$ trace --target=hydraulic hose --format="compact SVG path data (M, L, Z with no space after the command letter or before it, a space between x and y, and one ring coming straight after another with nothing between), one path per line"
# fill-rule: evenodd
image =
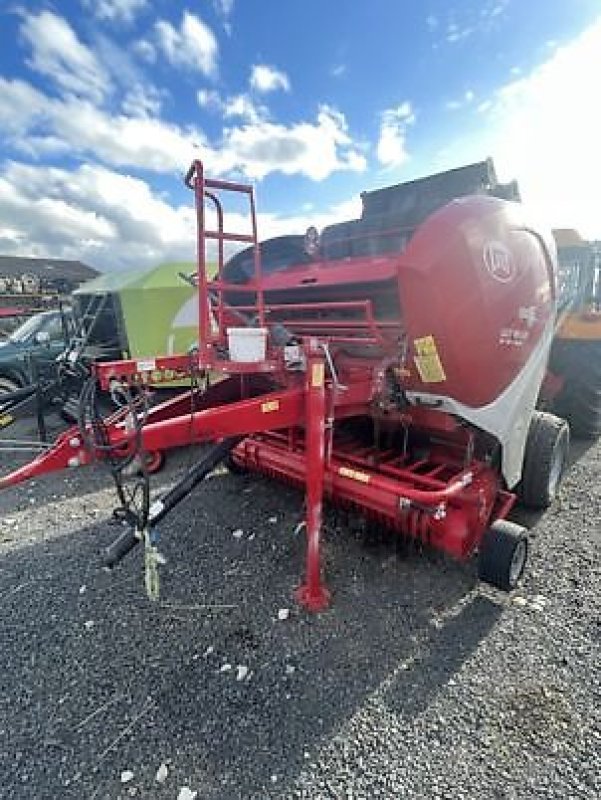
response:
M154 502L150 507L147 524L150 529L159 522L190 494L194 488L206 478L226 457L245 436L234 436L223 440L209 449L204 455L199 462L192 466L180 481L166 493L162 499ZM110 545L104 551L103 562L106 567L111 568L120 562L141 540L139 532L133 528L124 532Z

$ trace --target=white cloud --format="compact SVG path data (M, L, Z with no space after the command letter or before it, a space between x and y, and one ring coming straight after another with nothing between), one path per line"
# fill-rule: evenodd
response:
M192 207L174 207L153 195L149 187L144 181L91 165L83 165L73 171L10 163L0 181L0 209L5 219L10 219L13 230L17 232L18 250L24 254L35 253L82 259L111 269L121 265L137 266L155 262L168 253L176 257L189 256L194 233L194 216Z
M44 117L52 103L46 96L26 82L19 80L8 80L0 76L0 132L4 131L9 137L14 137L22 143L26 133L34 128L38 120Z
M235 0L214 0L214 4L217 10L224 16L228 16L232 13L235 2Z
M79 259L104 269L151 266L165 260L195 260L196 223L192 197L186 205L172 205L154 193L145 181L92 165L83 165L72 171L11 162L0 175L0 242L5 253ZM258 225L261 238L293 233L303 233L311 223L320 228L333 222L356 217L361 210L358 196L319 213L285 217L268 213L258 213ZM243 231L249 226L246 218L236 214L227 216L229 229Z
M203 88L197 91L197 100L200 106L207 109L221 112L223 108L223 102L220 94L216 90Z
M126 113L110 114L88 102L73 98L57 99L48 97L21 81L8 81L0 78L0 131L11 146L35 156L62 149L76 156L94 157L111 166L147 169L163 173L183 172L194 157L203 157L210 172L223 175L234 170L247 177L260 179L271 173L302 174L314 180L322 180L336 171L360 171L366 168L365 158L353 142L342 114L327 106L321 106L315 120L287 124L269 122L244 96L220 100L218 95L198 98L223 103L224 114L242 118L240 123L224 129L220 140L210 142L202 131L193 127L182 127L151 116L160 98L156 95L131 95L126 98Z
M288 76L283 72L269 65L253 65L251 70L250 81L251 88L262 93L266 93L281 89L285 91L290 91L290 84Z
M199 152L197 147L205 141L202 133L193 128L185 129L158 119L143 116L142 109L132 116L133 97L126 98L130 113L111 114L86 101L70 98L61 99L49 98L22 81L8 81L0 77L0 138L3 133L11 146L35 156L61 147L75 156L92 156L114 166L132 166L160 172L182 171ZM150 110L146 99L146 111Z
M5 175L0 176L0 217L10 222L11 237L26 254L39 254L42 249L52 252L62 253L65 246L74 245L78 240L80 249L85 250L96 247L99 242L114 240L115 230L109 221L100 217L92 210L85 208L85 204L68 202L63 193L48 192L48 188L52 186L52 169L24 166L20 168L9 167ZM48 184L44 185L43 174L48 175Z
M83 5L94 13L97 18L112 21L131 22L139 12L146 8L148 4L148 0L83 0Z
M133 52L144 61L153 65L156 61L157 55L155 46L149 41L144 38L133 43L131 46Z
M341 77L345 75L347 71L347 64L341 63L336 65L331 69L330 74L334 77Z
M482 0L478 16L475 14L475 10L471 8L462 9L453 9L449 12L446 24L444 28L444 37L447 43L454 45L465 41L475 35L482 37L497 29L506 10L510 0ZM436 20L436 24L432 24L428 21L436 18L427 18L427 24L431 32L435 32L439 26L439 19Z
M409 156L406 149L406 135L407 127L415 122L415 116L409 102L405 101L397 107L388 109L382 112L379 138L376 150L378 160L386 169L400 166L408 160Z
M473 34L477 29L471 25L459 26L456 22L452 22L448 25L445 38L447 42L452 44L463 41Z
M91 98L98 103L107 93L110 85L108 75L91 50L83 44L65 19L49 11L43 11L38 14L25 14L21 27L21 34L31 47L33 53L27 63L30 68L50 78L63 92Z
M452 110L458 110L464 108L469 105L473 103L475 99L475 93L471 90L467 89L463 94L461 98L447 101L445 105L447 109Z
M487 147L505 177L518 178L524 197L541 209L552 225L559 227L577 226L581 228L584 235L601 238L601 216L599 212L599 188L601 184L601 160L599 156L601 137L601 107L595 99L590 77L601 74L601 19L570 43L558 49L548 60L527 75L504 86L492 99L492 105L485 110L488 126Z
M250 123L255 124L265 117L267 112L265 108L256 105L248 94L241 94L229 97L224 104L223 111L225 118L240 118Z
M160 113L161 107L161 99L162 93L150 84L147 85L141 84L134 84L133 88L126 93L121 104L122 111L127 115L134 117L143 117L156 116Z
M211 29L197 16L185 10L179 30L165 20L160 20L155 23L155 31L158 45L172 65L185 67L199 71L208 76L214 75L217 69L218 49L218 43Z
M223 25L224 29L228 35L231 35L231 25L229 19L233 11L235 0L213 0L213 5L216 11L223 21Z
M287 175L302 174L314 180L323 180L335 171L342 170L361 171L366 168L366 160L356 149L348 132L344 115L325 105L320 107L315 123L303 122L287 126L265 120L235 128L226 129L221 152L222 167L226 170L241 169L248 177L260 179L272 172L280 172Z
M262 119L266 119L268 115L267 109L263 106L257 105L249 95L245 93L222 98L218 91L204 88L197 91L197 101L201 107L214 112L217 112L227 119L234 118L239 118L250 123L256 123Z

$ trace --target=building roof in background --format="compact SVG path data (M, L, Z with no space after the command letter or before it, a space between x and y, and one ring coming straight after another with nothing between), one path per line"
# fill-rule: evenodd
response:
M68 280L77 283L89 280L99 275L99 271L79 261L71 260L10 256L0 256L0 276L12 276L16 277L25 274L32 274L43 278Z
M169 262L148 269L130 270L122 270L104 273L96 278L79 287L75 293L83 295L111 293L144 289L162 289L183 288L189 285L179 274L189 275L196 272L197 268L195 262ZM216 265L207 264L207 271L210 278L215 273Z

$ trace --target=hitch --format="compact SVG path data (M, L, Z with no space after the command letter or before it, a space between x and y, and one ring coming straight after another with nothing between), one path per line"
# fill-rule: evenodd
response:
M151 505L146 529L151 529L155 526L184 499L191 493L193 489L209 475L245 437L241 436L234 436L223 440L209 449L197 464L190 468L181 480L165 494L163 498L156 501ZM124 532L110 545L104 551L103 563L106 568L113 568L145 538L143 532L133 528Z

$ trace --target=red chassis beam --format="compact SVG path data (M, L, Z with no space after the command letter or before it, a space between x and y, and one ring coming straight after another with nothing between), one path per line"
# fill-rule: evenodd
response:
M187 392L150 410L141 434L141 449L149 453L229 437L304 425L306 408L306 390L302 373L289 376L292 386L269 392L269 378L259 375L234 376L214 384L205 393L193 395ZM59 437L52 447L27 464L0 478L0 489L52 472L72 467L83 466L103 458L103 453L88 449L76 425ZM337 416L350 416L368 411L372 390L370 381L355 381L342 392L333 392ZM132 433L126 425L127 412L121 410L106 420L108 443L116 449L128 447L132 441ZM97 365L96 370L104 376L105 385L109 386L109 376L116 378L134 375L140 360ZM156 359L156 369L173 368L174 360L184 358L178 356ZM253 396L240 398L243 391Z
M185 413L185 402L178 398L165 404L180 412L175 416L165 418L165 409L159 405L154 411L157 421L150 419L141 430L141 450L148 452L160 451L181 446L233 436L300 425L304 419L304 389L294 387L191 413ZM0 488L4 488L47 473L71 467L82 466L102 457L102 453L88 450L78 427L73 427L58 438L54 445L31 462L0 478ZM108 443L117 450L128 446L132 441L132 433L126 425L126 414L120 413L110 419L107 427Z

